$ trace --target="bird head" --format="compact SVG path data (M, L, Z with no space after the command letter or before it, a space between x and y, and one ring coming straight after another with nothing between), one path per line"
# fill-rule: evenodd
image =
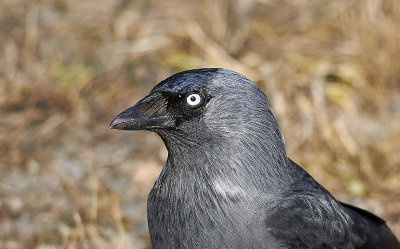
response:
M236 141L249 138L269 140L273 146L284 144L280 129L270 108L268 100L264 93L250 80L238 73L226 69L214 68L185 71L174 75L164 80L154 87L150 93L136 104L117 115L111 123L109 128L124 130L146 130L155 132L160 135L168 149L171 145L178 146L198 145L212 143L217 139L219 144L223 141Z

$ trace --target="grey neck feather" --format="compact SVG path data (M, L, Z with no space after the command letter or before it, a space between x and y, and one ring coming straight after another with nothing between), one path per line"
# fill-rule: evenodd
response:
M271 119L264 119L264 122L255 123L249 122L245 123L236 129L231 127L230 131L206 132L196 132L193 134L185 134L180 131L176 131L160 132L159 134L163 140L168 150L168 160L163 173L164 177L173 172L184 178L183 183L188 184L192 184L191 180L197 182L221 184L225 186L260 189L268 189L272 192L283 191L285 186L292 184L296 179L292 178L294 172L299 170L287 161L289 161L286 155L285 144L280 130L271 111L267 116ZM275 188L280 185L280 190ZM206 138L204 134L210 134Z

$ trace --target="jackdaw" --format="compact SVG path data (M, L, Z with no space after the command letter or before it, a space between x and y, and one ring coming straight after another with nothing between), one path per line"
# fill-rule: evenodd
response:
M147 130L157 133L163 141L168 151L168 159L148 197L148 223L152 245L155 249L162 248L311 248L354 249L352 248L391 249L400 248L399 242L382 219L369 212L338 201L297 164L287 157L284 139L266 96L256 84L239 73L224 69L211 68L186 71L174 75L164 80L154 87L150 93L136 104L119 114L110 124L110 128L125 130Z

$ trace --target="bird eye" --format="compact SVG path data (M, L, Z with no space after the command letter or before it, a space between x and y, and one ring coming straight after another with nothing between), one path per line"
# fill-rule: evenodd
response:
M189 106L194 107L199 105L201 101L201 96L198 94L194 93L187 95L186 101Z

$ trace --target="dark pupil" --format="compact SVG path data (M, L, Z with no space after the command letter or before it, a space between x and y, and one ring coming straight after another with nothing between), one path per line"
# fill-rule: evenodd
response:
M193 102L197 99L195 98L197 97L193 96L189 99Z

